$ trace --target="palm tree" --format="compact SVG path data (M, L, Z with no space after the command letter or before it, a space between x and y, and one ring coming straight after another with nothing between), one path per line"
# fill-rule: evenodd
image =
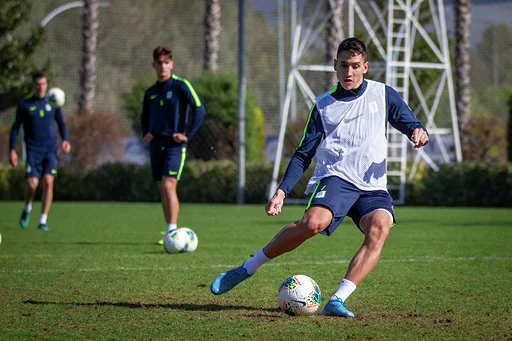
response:
M467 133L469 122L471 117L470 106L471 97L470 90L470 55L469 51L470 39L471 7L471 0L454 0L455 24L455 76L456 102L457 112L461 137L461 144L463 148L463 156L464 154L464 146L468 145L466 142L469 137Z
M98 16L98 0L84 0L83 23L83 34L82 57L80 76L80 87L81 89L78 107L78 112L89 112L92 108L92 103L94 98L95 92L96 64L96 58L97 36L99 23Z
M204 70L216 71L217 65L219 46L218 38L221 30L221 26L220 19L221 13L220 0L205 0L206 8L204 22L205 30L204 45Z
M333 61L336 57L337 48L339 44L342 35L341 30L342 16L343 0L337 0L333 1L327 1L327 12L328 20L326 24L326 62L328 65L332 65ZM326 89L330 88L335 84L337 80L335 72L328 72L326 79Z

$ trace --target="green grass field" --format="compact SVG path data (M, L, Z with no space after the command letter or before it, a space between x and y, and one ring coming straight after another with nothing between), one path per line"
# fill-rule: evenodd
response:
M55 202L48 221L51 230L46 233L36 229L40 206L35 203L29 228L23 231L18 225L22 202L0 202L0 230L2 237L0 248L0 340L75 340L79 339L110 340L433 340L512 340L512 213L511 209L396 207L398 224L393 228L378 265L346 302L357 316L355 320L321 316L290 317L277 310L277 290L283 280L292 274L305 274L315 279L321 288L323 304L337 288L351 257L362 241L362 235L350 220L346 220L332 237L316 236L294 251L268 263L254 276L225 295L215 296L209 292L210 281L219 273L240 264L263 245L285 224L301 216L303 206L286 206L279 217L266 217L263 206L182 204L180 223L193 229L199 237L198 250L188 254L167 254L156 244L163 226L160 205L154 204Z

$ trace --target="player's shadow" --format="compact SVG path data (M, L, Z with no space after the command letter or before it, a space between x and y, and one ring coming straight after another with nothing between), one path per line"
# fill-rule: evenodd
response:
M75 306L81 306L94 307L103 306L125 308L138 309L159 308L188 311L212 311L235 310L263 311L270 312L276 312L277 308L274 309L257 307L240 305L228 305L206 304L171 304L173 303L165 304L147 304L139 303L117 302L98 301L96 302L57 302L45 301L27 300L22 302L23 304L42 305L52 305Z

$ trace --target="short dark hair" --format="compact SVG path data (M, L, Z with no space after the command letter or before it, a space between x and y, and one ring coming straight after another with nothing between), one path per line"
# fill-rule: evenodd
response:
M342 41L339 46L337 52L337 58L339 57L340 53L344 51L348 51L356 55L361 54L365 62L367 61L367 56L368 58L366 45L360 40L354 37L350 38L348 38Z
M32 82L34 82L39 79L42 78L46 78L45 74L42 72L37 71L39 72L34 72L32 75Z
M172 61L172 51L169 47L165 46L157 46L153 51L153 61L156 61L159 57L159 56L163 55L168 56Z

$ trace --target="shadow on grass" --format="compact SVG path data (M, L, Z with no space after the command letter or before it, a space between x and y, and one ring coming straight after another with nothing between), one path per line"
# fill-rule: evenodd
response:
M43 301L27 300L22 302L23 304L42 305L84 306L89 307L100 307L104 306L109 307L130 308L135 309L147 309L160 308L176 310L191 311L213 311L236 310L262 311L267 312L279 312L278 308L273 308L275 309L238 305L228 305L206 304L147 304L139 303L117 302L107 302L103 301L91 302L59 302Z

